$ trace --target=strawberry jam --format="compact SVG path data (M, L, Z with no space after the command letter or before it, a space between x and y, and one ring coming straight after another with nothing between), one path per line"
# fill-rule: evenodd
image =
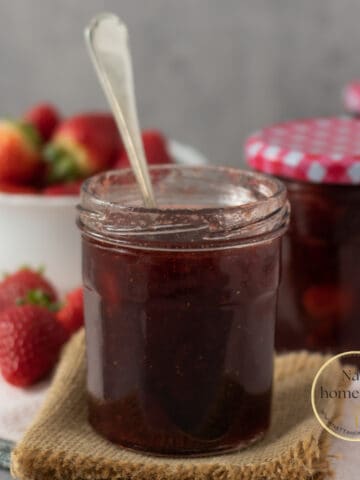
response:
M284 239L283 252L283 273L280 291L279 308L276 337L276 347L280 350L299 349L343 351L360 350L360 186L314 184L287 180L287 184L292 210L292 216L289 229Z
M281 183L258 174L214 167L163 167L150 168L158 205L157 210L140 207L133 175L128 171L109 172L92 178L84 185L78 223L83 233L83 268L88 368L88 399L90 424L103 436L122 446L162 455L203 455L243 447L264 436L270 421L275 318L279 275L281 237L287 224L288 210L284 188Z
M360 120L349 117L326 117L291 121L263 128L247 138L245 150L247 161L252 168L275 176L284 180L287 186L292 213L290 227L284 241L283 254L283 274L279 297L279 313L276 330L276 346L278 350L304 349L334 352L360 349L360 163ZM356 96L356 86L350 85L350 97Z

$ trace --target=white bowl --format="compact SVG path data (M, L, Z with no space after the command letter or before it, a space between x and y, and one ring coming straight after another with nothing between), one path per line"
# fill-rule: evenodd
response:
M51 197L36 195L0 194L0 230L1 234L0 251L0 272L11 272L23 265L28 265L32 267L44 267L47 276L62 293L81 284L81 257L80 234L76 226L76 205L78 201L78 196ZM169 144L169 151L175 159L177 163L187 165L200 165L206 163L206 158L201 154L191 147L171 140Z

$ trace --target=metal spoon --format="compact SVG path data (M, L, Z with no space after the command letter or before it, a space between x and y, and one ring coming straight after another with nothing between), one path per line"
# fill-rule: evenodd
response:
M128 31L126 26L116 15L108 13L102 13L93 18L85 31L85 39L93 63L99 79L113 113L124 144L135 176L140 189L145 207L157 207L150 178L142 141L137 113L134 86L131 56L128 44Z

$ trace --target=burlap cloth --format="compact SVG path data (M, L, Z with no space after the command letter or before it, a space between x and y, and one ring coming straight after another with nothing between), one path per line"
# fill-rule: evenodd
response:
M97 435L87 423L87 414L85 388L84 335L80 331L65 349L52 386L44 405L35 421L12 454L12 475L21 480L81 480L89 479L103 480L108 479L125 480L236 480L292 480L319 479L329 472L329 467L323 430L313 415L310 399L311 384L316 373L325 360L323 356L303 353L280 356L275 360L275 380L272 419L272 427L264 440L243 451L219 456L189 459L179 458L152 457L119 448Z

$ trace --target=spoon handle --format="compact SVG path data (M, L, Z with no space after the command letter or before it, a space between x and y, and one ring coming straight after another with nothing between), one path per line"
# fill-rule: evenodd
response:
M136 105L131 57L128 44L128 33L126 25L114 14L104 13L95 17L85 30L86 43L97 74L113 113L131 164L134 173L141 191L144 205L150 208L156 207L155 199L150 178L143 146L137 113Z

